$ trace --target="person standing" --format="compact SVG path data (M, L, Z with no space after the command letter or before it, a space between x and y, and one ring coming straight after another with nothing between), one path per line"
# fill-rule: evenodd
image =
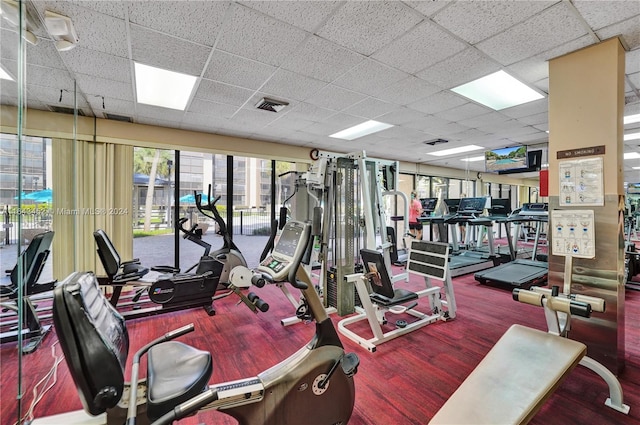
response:
M418 221L418 217L420 217L423 211L421 203L417 198L417 194L414 190L411 193L411 199L409 209L409 225L410 233L418 240L422 240L423 227L422 223Z

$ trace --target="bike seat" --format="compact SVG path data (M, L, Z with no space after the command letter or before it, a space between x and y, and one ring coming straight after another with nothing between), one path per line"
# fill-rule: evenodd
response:
M152 422L172 410L176 406L194 397L202 392L208 387L208 383L213 371L211 354L177 341L169 341L150 348L148 354L147 377L148 382L147 395L147 416Z

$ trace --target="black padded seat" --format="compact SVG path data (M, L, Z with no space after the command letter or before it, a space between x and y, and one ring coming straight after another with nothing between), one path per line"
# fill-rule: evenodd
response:
M94 231L94 236L97 246L97 252L109 279L111 283L117 284L139 279L149 272L149 268L142 266L137 259L129 261L122 261L120 256L112 242L105 232L101 229Z
M150 420L154 421L173 409L177 405L194 397L206 389L213 370L212 359L209 352L203 351L177 341L170 341L151 348L148 353L147 376L147 415Z
M385 307L389 307L401 304L418 299L418 295L414 292L409 291L405 289L394 289L394 297L390 298L378 293L374 293L370 295L372 302L376 303Z

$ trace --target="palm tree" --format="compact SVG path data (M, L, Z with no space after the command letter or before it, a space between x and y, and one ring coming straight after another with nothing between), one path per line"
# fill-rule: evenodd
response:
M170 173L169 161L172 157L172 151L149 148L136 148L134 151L134 172L144 174L149 176L149 180L145 203L145 210L144 231L149 231L150 229L153 204L153 198L156 176L168 178Z

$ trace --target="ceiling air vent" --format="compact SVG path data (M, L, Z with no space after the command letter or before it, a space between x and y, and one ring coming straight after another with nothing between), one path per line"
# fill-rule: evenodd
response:
M132 123L133 121L131 117L127 116L114 114L104 112L106 113L103 113L105 118L111 120L119 121L124 122L128 122Z
M288 102L280 101L268 98L262 98L255 106L259 109L274 112L279 112L289 104Z
M74 110L73 108L57 106L52 105L48 105L51 111L59 113L74 115ZM78 115L83 116L85 116L85 113L80 109L78 109Z
M448 140L447 140L439 138L437 139L430 140L423 142L428 145L434 146L438 144L448 143Z

